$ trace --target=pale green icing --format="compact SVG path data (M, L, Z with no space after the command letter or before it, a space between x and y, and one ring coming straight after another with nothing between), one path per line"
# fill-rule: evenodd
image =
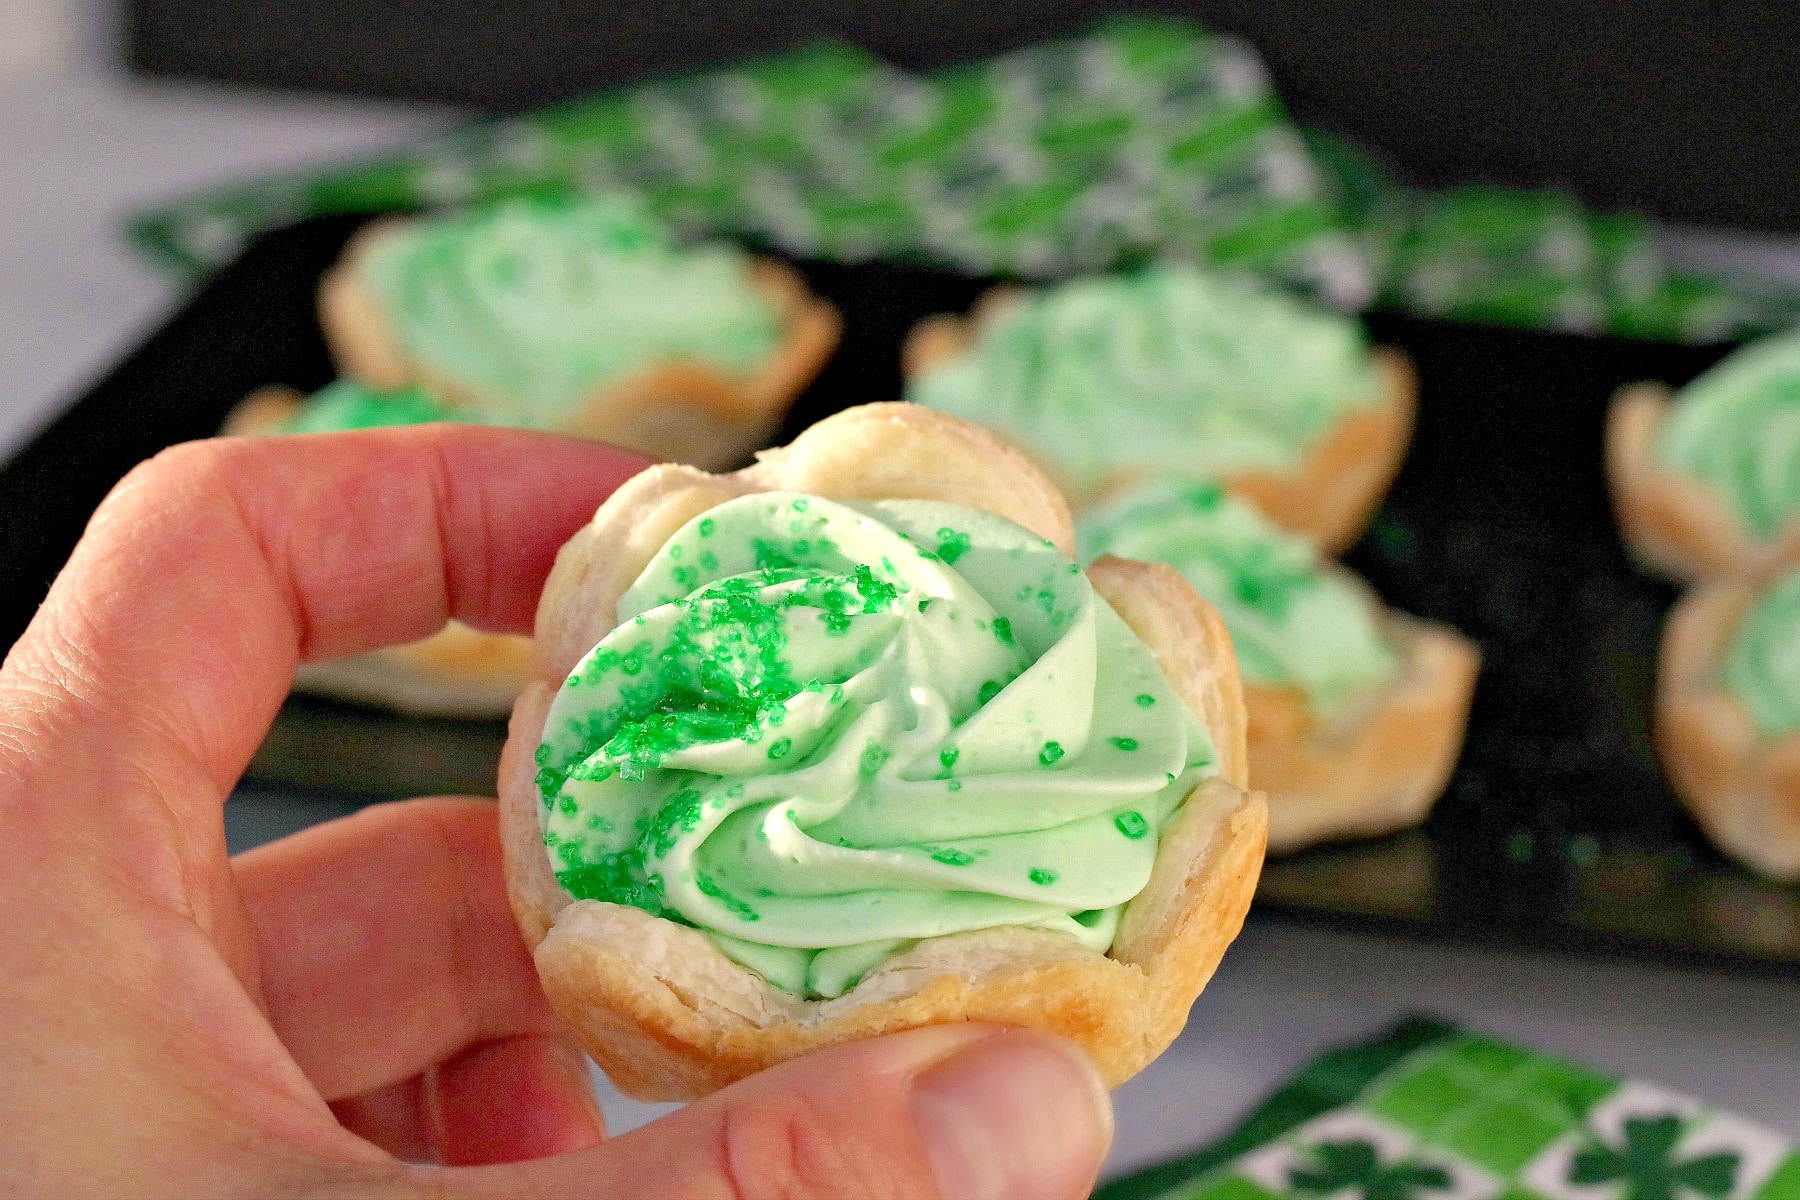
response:
M1168 480L1151 483L1083 514L1077 524L1083 560L1106 554L1172 565L1220 612L1230 634L1244 677L1253 682L1301 687L1315 711L1326 714L1397 675L1401 662L1378 627L1368 598L1342 578L1323 570L1319 552L1309 541L1276 528L1249 504L1236 500L1215 485Z
M1760 341L1743 347L1682 390L1660 433L1657 450L1663 462L1710 485L1758 541L1772 538L1800 509L1800 331Z
M450 411L421 388L381 391L344 378L328 385L312 395L281 428L280 432L293 433L331 432L442 422L469 421L469 417Z
M1380 396L1365 335L1354 320L1245 281L1164 265L1130 275L1080 280L1027 295L978 329L970 349L910 381L906 398L988 426L1025 446L1076 488L1088 490L1119 469L1212 478L1248 469L1291 467L1343 414Z
M623 202L539 197L509 200L463 213L408 222L375 241L363 263L364 278L381 302L402 349L415 360L505 406L509 423L551 428L593 390L639 369L672 361L696 361L731 372L746 373L766 362L780 340L780 313L751 283L746 255L724 244L679 248L658 223Z
M1740 622L1728 646L1720 669L1723 686L1747 708L1759 732L1766 737L1778 737L1800 729L1800 570L1781 577L1755 600Z
M1109 947L1121 907L1146 885L1162 827L1216 758L1207 732L1175 695L1148 650L1053 545L1005 520L958 506L914 500L849 505L788 493L762 493L722 504L677 532L619 603L616 628L578 665L552 704L538 755L544 837L559 879L573 896L634 905L709 932L724 951L786 991L805 996L837 996L894 952L921 938L1008 924L1062 930L1100 952Z

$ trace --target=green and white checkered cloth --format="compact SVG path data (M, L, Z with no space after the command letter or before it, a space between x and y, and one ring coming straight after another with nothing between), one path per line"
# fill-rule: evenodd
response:
M1373 286L1359 246L1343 229L1325 183L1250 47L1178 19L1115 18L1082 37L1054 41L929 76L909 75L851 47L827 42L717 70L646 84L444 134L385 159L337 171L264 180L184 200L137 217L131 236L158 256L197 273L221 265L257 233L310 216L428 208L545 190L624 190L638 193L658 216L694 236L741 234L801 256L852 261L878 256L1030 278L1059 277L1161 255L1200 259L1270 273L1351 307L1369 300Z
M637 195L655 215L690 237L741 236L802 257L851 262L884 258L1043 281L1165 258L1242 269L1287 283L1346 309L1379 303L1428 316L1683 341L1746 337L1800 321L1800 297L1777 289L1675 273L1659 257L1649 221L1592 212L1561 193L1467 186L1434 193L1406 187L1353 145L1294 125L1252 47L1175 17L1115 17L1088 32L923 76L903 72L860 50L828 41L722 68L639 85L445 133L384 158L334 171L277 177L188 198L138 216L130 230L138 245L196 275L224 264L255 234L313 216L430 209L532 192L621 191Z
M1800 294L1769 281L1702 276L1673 269L1658 251L1655 223L1635 216L1592 211L1564 192L1469 185L1433 191L1406 186L1359 146L1317 130L1307 132L1307 143L1375 273L1379 303L1406 312L1515 327L1565 330L1658 340L1690 342L1743 339L1800 323Z
M1613 1078L1574 1063L1431 1020L1414 1018L1373 1041L1331 1053L1313 1063L1215 1147L1112 1183L1098 1191L1095 1200L1800 1200L1800 1156L1786 1139L1751 1122L1655 1084Z

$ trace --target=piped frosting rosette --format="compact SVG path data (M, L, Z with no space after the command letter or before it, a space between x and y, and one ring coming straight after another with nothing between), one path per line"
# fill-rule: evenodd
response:
M783 313L753 284L746 255L726 245L679 247L660 224L625 201L543 197L517 199L455 215L393 225L369 243L359 274L381 307L399 350L451 391L478 398L494 417L528 427L555 428L596 389L641 369L672 360L699 362L744 375L766 362L782 339Z
M1035 450L1052 471L1082 493L1093 493L1119 473L1217 478L1248 470L1289 468L1345 413L1380 400L1383 387L1372 368L1368 342L1357 322L1236 278L1168 265L1126 275L1085 279L1040 292L1017 295L983 327L966 353L922 372L912 383L907 398L988 426Z
M1628 545L1646 566L1684 582L1760 574L1800 560L1800 333L1790 333L1746 345L1674 394L1661 384L1637 383L1620 390L1609 415L1606 441L1608 474L1621 530Z
M1682 390L1660 432L1656 449L1662 462L1710 485L1756 541L1767 541L1800 511L1800 337L1799 333L1760 342L1741 351Z
M919 939L1001 925L1061 930L1102 954L1112 941L1122 907L1148 883L1161 829L1217 758L1207 732L1175 696L1153 657L1062 551L1002 518L939 502L896 500L849 504L785 492L760 492L729 501L686 523L618 602L617 626L576 666L552 702L538 756L541 829L559 882L573 897L631 905L704 931L724 953L792 995L829 998Z
M1415 384L1409 361L1397 351L1372 346L1358 322L1245 279L1178 265L1156 265L1126 274L1079 279L1040 289L995 288L964 317L943 315L919 323L905 344L906 399L986 426L1018 443L1055 477L1078 509L1150 479L1172 477L1219 482L1276 522L1336 553L1353 543L1394 478L1412 431Z

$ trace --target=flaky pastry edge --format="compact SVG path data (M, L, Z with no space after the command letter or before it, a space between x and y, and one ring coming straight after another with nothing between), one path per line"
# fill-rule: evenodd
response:
M1244 709L1234 658L1218 614L1169 568L1111 558L1089 569L1095 588L1150 647L1184 701L1206 718L1219 750L1222 774L1200 783L1164 834L1148 886L1126 909L1111 954L1102 957L1061 933L1008 926L928 939L869 973L852 991L834 1000L798 1001L725 957L698 931L626 906L570 898L557 883L539 829L535 755L550 702L570 669L612 626L618 598L677 528L720 502L758 490L793 490L849 501L907 498L953 501L1009 517L1071 553L1074 533L1065 502L1051 483L1010 446L963 421L908 404L873 404L832 416L744 470L720 477L673 464L654 467L626 483L564 548L545 588L537 629L538 676L517 705L500 773L501 822L510 898L552 1003L620 1090L642 1099L689 1100L792 1057L846 1040L938 1023L979 1020L1055 1031L1083 1046L1112 1085L1134 1075L1172 1041L1245 916L1262 863L1267 815L1262 796L1245 790Z
M1689 591L1672 609L1663 634L1657 675L1655 741L1669 784L1710 839L1724 853L1770 877L1785 881L1800 880L1800 733L1770 739L1759 734L1746 707L1719 684L1720 666L1737 626L1771 576L1767 573L1755 579L1710 583Z

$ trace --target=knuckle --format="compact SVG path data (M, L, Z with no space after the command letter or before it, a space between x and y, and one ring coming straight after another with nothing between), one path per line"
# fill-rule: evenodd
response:
M936 1200L937 1194L918 1155L907 1150L908 1121L878 1121L870 1112L841 1107L833 1111L802 1095L760 1096L755 1103L732 1108L723 1124L723 1171L731 1200L921 1200Z

